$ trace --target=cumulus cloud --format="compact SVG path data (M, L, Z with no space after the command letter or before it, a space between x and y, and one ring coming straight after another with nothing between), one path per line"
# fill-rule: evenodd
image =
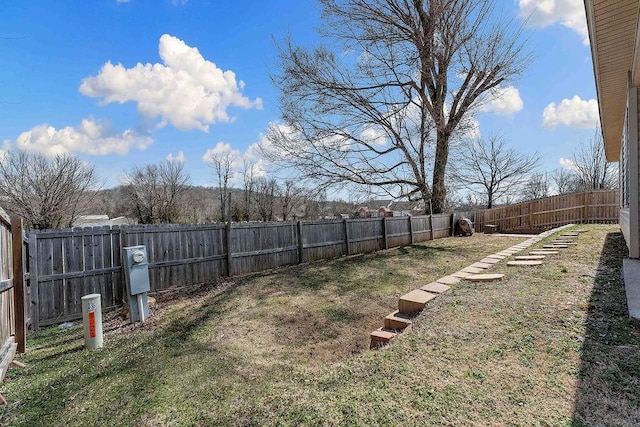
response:
M388 144L388 139L384 131L381 129L373 127L369 127L361 132L360 138L368 143L373 145L384 146Z
M510 115L520 111L524 105L519 93L518 89L513 86L509 86L503 87L499 85L488 93L485 103L480 107L480 112L493 113L501 115Z
M171 153L170 152L166 158L166 160L169 162L184 162L185 160L185 156L183 151L181 149L175 156Z
M561 158L560 157L559 163L561 167L567 169L572 170L576 170L576 166L574 161L569 159Z
M583 100L577 95L570 99L563 99L559 105L554 102L547 105L543 111L543 115L542 124L544 128L554 129L559 125L570 126L584 128L593 128L597 127L599 120L599 113L597 101L595 99Z
M9 140L4 140L2 144L1 146L0 144L0 161L1 161L10 149L11 145Z
M143 150L153 143L153 139L148 135L141 134L133 130L128 129L121 133L114 132L110 127L108 121L89 119L83 119L78 127L66 127L58 129L47 124L42 124L20 134L15 142L16 147L23 150L40 153L51 156L70 153L84 153L92 155L104 155L111 154L126 155L132 147Z
M181 130L198 129L207 133L211 123L233 121L227 110L231 107L252 108L262 109L262 100L258 98L252 101L241 93L244 86L244 81L237 81L234 71L224 71L203 57L197 48L188 46L185 42L166 33L160 37L159 54L163 63L146 64L138 63L132 68L126 68L121 64L105 63L97 75L83 79L79 89L82 94L91 97L103 98L101 104L135 102L139 113L149 118L159 117L162 125L169 123Z
M572 30L581 36L582 40L585 45L589 44L588 32L586 20L585 9L583 0L518 0L519 12L520 17L525 20L529 26L538 27L542 28L556 24L562 25Z

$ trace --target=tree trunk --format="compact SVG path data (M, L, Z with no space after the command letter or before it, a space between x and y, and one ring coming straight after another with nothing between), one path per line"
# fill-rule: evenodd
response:
M432 193L431 197L433 212L435 214L443 213L445 209L446 198L445 175L446 165L448 160L449 142L449 135L445 132L439 130L437 133L437 141L434 165L432 187Z

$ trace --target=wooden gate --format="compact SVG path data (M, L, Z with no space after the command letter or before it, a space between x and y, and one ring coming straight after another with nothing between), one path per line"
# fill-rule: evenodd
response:
M6 212L0 208L0 382L3 380L9 365L12 361L16 351L25 352L25 334L26 330L25 313L25 295L23 261L25 252L24 239L22 233L22 221L18 218L10 219Z

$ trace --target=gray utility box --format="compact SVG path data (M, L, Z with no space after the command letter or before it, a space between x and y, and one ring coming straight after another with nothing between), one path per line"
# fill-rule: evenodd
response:
M146 247L142 245L138 246L124 247L122 256L128 296L128 301L131 318L131 322L144 321L149 315L147 294L150 290L150 285L148 269L148 259Z

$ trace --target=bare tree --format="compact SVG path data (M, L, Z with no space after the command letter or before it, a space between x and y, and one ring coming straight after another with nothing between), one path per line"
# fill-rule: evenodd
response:
M242 213L241 218L245 221L250 221L253 205L254 194L256 183L255 164L245 159L243 159L243 199Z
M206 161L214 171L214 175L218 188L220 207L220 215L219 220L224 222L227 218L227 214L229 199L229 184L235 173L233 166L236 159L234 152L230 151L214 152L210 152Z
M575 174L580 187L579 191L598 189L608 189L617 187L617 172L616 165L606 160L604 149L604 145L600 129L596 129L593 137L586 142L584 142L573 152L572 159Z
M134 167L132 171L125 176L123 189L130 204L130 213L134 215L140 223L178 223L185 212L185 206L180 200L190 186L190 177L184 166L184 162L170 161L157 164L150 164L143 167Z
M279 73L272 78L281 92L281 109L286 128L274 125L269 132L272 157L298 169L302 175L324 185L349 184L378 187L394 198L422 199L426 207L431 199L434 213L444 211L446 198L445 177L451 141L466 131L473 110L499 91L499 85L520 74L527 60L519 40L519 30L491 16L496 2L489 0L441 0L419 1L397 0L321 0L325 22L321 30L322 35L335 42L336 52L322 46L312 49L295 46L288 39L280 49Z
M279 195L279 201L283 221L287 221L296 210L304 204L306 193L305 189L302 187L296 186L292 180L285 180Z
M522 190L522 200L532 200L547 197L549 196L550 185L548 173L533 173L529 178L524 184Z
M551 179L553 182L557 194L565 194L580 191L580 184L578 181L577 175L573 172L566 168L561 167L551 172Z
M269 179L262 177L257 179L256 184L256 190L254 194L256 206L260 220L265 221L274 221L274 210L276 203L276 196L279 190L278 185L275 179Z
M462 150L463 154L457 163L452 175L457 181L471 191L476 193L486 199L486 208L491 208L496 200L506 196L513 198L522 187L526 179L534 172L539 160L537 155L526 156L506 147L504 142L500 137L492 136L485 140L477 140L469 142L468 150Z
M21 151L10 151L0 158L0 201L8 212L23 218L27 227L33 229L45 229L65 227L71 227L78 215L87 209L95 192L91 191L97 184L97 178L94 167L71 155L58 155L53 158L48 158L38 154L32 154Z

